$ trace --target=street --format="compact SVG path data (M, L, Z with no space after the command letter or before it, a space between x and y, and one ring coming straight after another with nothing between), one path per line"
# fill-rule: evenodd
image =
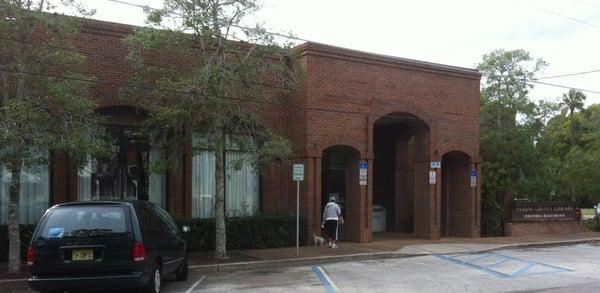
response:
M578 291L592 292L600 288L600 246L582 244L577 245L530 249L504 250L485 253L436 255L417 257L358 262L354 263L341 263L313 266L229 273L201 274L191 271L189 280L185 282L178 282L167 280L163 283L163 292L227 292L231 291L274 292L292 291L305 292L362 292L366 291L423 292L562 292ZM6 287L8 292L30 292L23 281L0 284Z

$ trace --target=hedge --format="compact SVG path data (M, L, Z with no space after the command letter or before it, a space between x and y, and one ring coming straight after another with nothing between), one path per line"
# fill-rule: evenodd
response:
M35 225L20 225L21 247L21 259L25 261L28 247L31 237L35 229ZM3 262L7 261L8 257L9 238L8 235L8 225L0 225L0 261Z
M234 217L226 219L227 239L227 249L251 249L295 246L296 236L296 219L295 215L273 215L259 214L254 216ZM215 225L214 219L177 219L178 224L190 226L191 230L188 237L189 246L192 251L197 250L206 251L214 249L215 243ZM21 258L25 260L27 250L35 225L20 225L21 231ZM0 261L5 262L8 257L8 236L7 225L0 225ZM307 241L306 225L301 217L300 226L300 242L303 246Z
M296 236L296 219L295 215L273 215L259 214L254 216L234 217L226 219L227 245L227 249L253 249L295 246ZM214 219L177 219L178 224L190 226L191 230L188 237L188 241L191 251L198 250L204 251L213 250L215 245L215 224ZM300 241L301 245L307 243L307 234L306 225L301 217L300 226Z
M581 221L581 224L587 228L593 231L600 231L600 227L598 226L598 222L596 218L591 218L593 219L586 219Z

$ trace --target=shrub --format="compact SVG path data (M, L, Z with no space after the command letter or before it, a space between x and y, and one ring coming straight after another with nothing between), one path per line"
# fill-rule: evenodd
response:
M32 235L35 229L35 225L20 225L21 247L21 259L25 261L28 246ZM9 238L8 235L8 225L0 225L0 261L4 262L7 261L8 257Z
M295 246L296 236L296 219L295 215L287 215L260 214L253 216L232 217L226 219L227 239L227 249L249 249L283 247ZM215 225L214 219L177 219L178 225L186 225L190 226L191 230L188 241L190 246L190 250L200 250L204 251L213 250L215 245ZM28 246L32 235L35 229L35 225L21 225L21 259L25 260ZM0 261L5 262L8 257L8 230L7 225L0 225ZM301 245L307 243L307 234L306 225L301 217L300 222L300 241Z
M598 224L598 222L596 218L594 218L590 219L582 220L581 223L583 226L591 230L592 231L600 231Z
M227 243L227 249L251 249L295 246L296 236L296 219L295 215L285 215L259 214L254 216L231 217L226 219ZM215 246L215 223L214 219L177 219L178 224L190 226L191 230L189 234L188 242L191 250L200 250L204 251L213 250ZM300 243L303 244L307 242L307 234L306 225L301 217L300 226Z

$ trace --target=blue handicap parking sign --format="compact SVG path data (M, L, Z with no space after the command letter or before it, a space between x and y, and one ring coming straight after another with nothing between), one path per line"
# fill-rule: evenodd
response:
M359 168L362 169L367 169L368 167L368 166L367 162L363 161L361 161L359 165Z
M470 176L472 177L476 177L477 175L477 171L476 170L472 170L471 172L470 170Z

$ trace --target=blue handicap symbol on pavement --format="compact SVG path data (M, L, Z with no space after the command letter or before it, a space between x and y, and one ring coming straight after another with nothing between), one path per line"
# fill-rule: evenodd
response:
M545 274L565 272L573 270L539 262L526 260L496 253L473 254L461 253L448 255L438 255L438 257L447 261L477 270L494 276L503 279L510 279L520 277Z

